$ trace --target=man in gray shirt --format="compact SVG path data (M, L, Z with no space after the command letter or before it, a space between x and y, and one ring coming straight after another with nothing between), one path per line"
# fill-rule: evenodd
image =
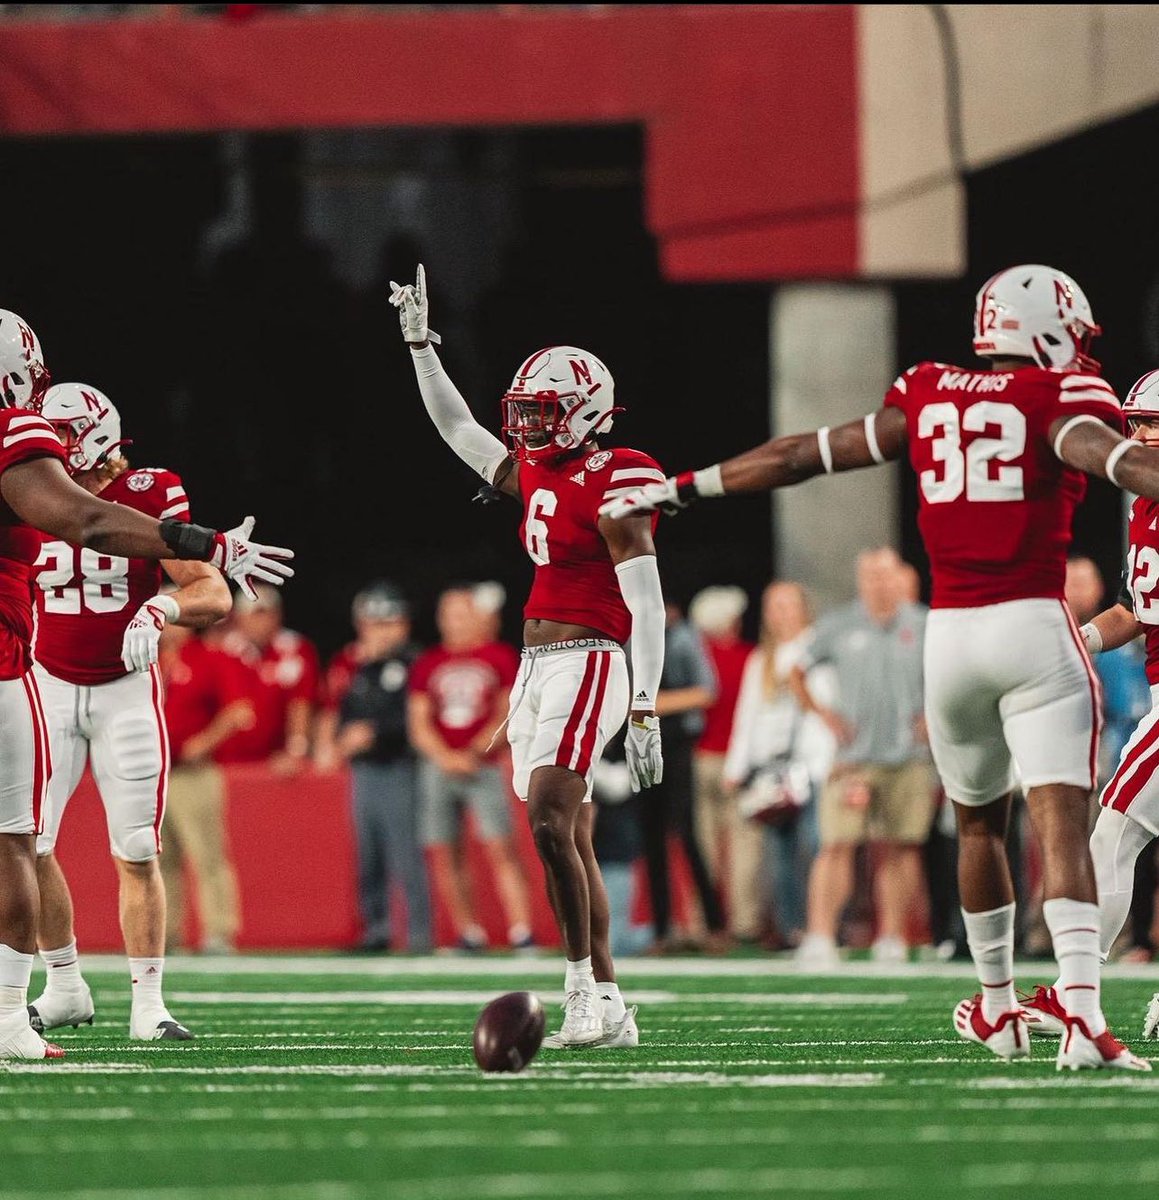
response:
M811 872L806 936L798 953L801 961L817 966L837 962L836 935L841 914L852 892L855 847L868 841L879 845L875 885L878 930L872 956L879 961L905 961L909 953L904 931L908 913L924 906L921 848L928 836L934 812L935 779L930 761L923 714L923 649L926 609L904 599L904 565L891 548L863 551L857 562L858 601L820 621L811 650L811 661L832 663L838 678L838 700L833 709L826 709L810 696L801 671L795 673L794 686L802 706L821 715L839 742L834 770L821 795L819 811L821 849Z

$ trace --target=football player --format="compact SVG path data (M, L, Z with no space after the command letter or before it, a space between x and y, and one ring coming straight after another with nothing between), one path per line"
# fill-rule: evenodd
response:
M430 345L425 277L420 264L415 285L392 285L404 337L411 350L423 402L439 433L461 459L481 475L491 491L517 500L524 510L519 536L536 569L526 607L522 664L510 701L507 735L512 748L515 791L528 804L528 816L566 953L565 1014L562 1029L547 1044L563 1046L634 1046L639 1041L633 1014L619 994L609 948L607 896L592 846L592 777L605 745L628 718L627 761L636 791L660 781L663 766L655 703L663 661L665 613L653 541L654 517L609 522L596 514L601 502L637 485L664 478L653 459L635 450L599 448L595 438L609 431L615 411L612 374L594 354L572 346L555 346L533 353L520 367L501 403L505 444L477 423ZM623 646L631 635L631 687Z
M50 382L37 336L17 314L0 309L0 768L0 1058L40 1059L62 1057L62 1050L45 1042L30 1024L27 995L36 941L37 888L35 838L40 829L50 765L45 718L31 659L33 624L30 572L43 544L38 530L83 548L97 556L209 562L249 593L254 578L279 583L294 572L287 564L293 552L252 542L252 517L226 534L168 517L162 519L96 497L69 477L63 445L39 410ZM106 596L104 582L92 594Z
M119 880L119 909L132 986L130 1039L189 1040L193 1035L170 1015L161 995L167 902L158 861L168 773L169 745L162 709L162 684L157 662L159 638L167 622L202 628L229 615L232 597L224 577L206 562L107 556L46 536L33 568L37 625L34 672L47 724L52 771L37 849L37 874L41 897L38 943L46 969L46 989L28 1008L33 1028L39 1031L93 1021L93 997L79 969L70 891L54 852L64 811L89 761L105 807L110 843ZM63 383L48 388L41 411L61 439L70 475L86 492L162 520L190 521L189 501L180 477L163 468L133 469L122 452L121 418L109 398L90 384ZM178 588L162 594L162 569Z
M974 352L989 363L980 371L927 361L909 369L889 388L882 409L841 427L779 438L723 464L671 478L615 499L600 510L615 517L682 508L697 497L785 487L816 475L871 466L907 455L919 477L919 523L932 566L933 594L925 644L927 725L935 762L956 811L960 837L959 880L967 936L983 990L957 1006L953 1021L958 1032L1007 1060L1029 1056L1028 1025L1013 988L1013 889L1004 847L1015 764L1044 854L1044 910L1060 971L1060 1008L1065 1026L1057 1060L1058 1068L1151 1069L1110 1034L1101 1010L1098 894L1087 838L1087 810L1097 762L1099 690L1085 643L1062 596L1073 512L1085 489L1085 472L1159 499L1159 455L1123 437L1120 404L1087 351L1099 331L1084 293L1070 277L1048 266L1024 265L998 272L976 294Z
M1136 859L1159 833L1159 651L1159 502L1141 495L1131 506L1123 586L1116 603L1080 629L1091 655L1121 647L1141 634L1146 638L1146 671L1152 694L1152 710L1141 721L1123 749L1117 768L1099 796L1101 809L1090 843L1100 902L1100 948L1104 963L1127 918L1131 903ZM1159 447L1159 369L1146 374L1134 384L1122 405L1131 438L1147 446ZM1061 1035L1066 1027L1057 985L1039 988L1022 1005L1033 1032ZM1145 1016L1144 1037L1159 1037L1159 994L1155 995Z

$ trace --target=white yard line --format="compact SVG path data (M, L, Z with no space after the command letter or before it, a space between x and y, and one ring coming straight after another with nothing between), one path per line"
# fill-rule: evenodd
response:
M434 990L278 992L171 991L167 996L170 1002L218 1005L290 1006L341 1005L400 1006L483 1005L495 998L495 991L438 989ZM630 990L627 997L634 1003L645 1005L696 1004L819 1007L897 1006L908 1002L906 993L817 992L799 993L680 993L668 991ZM548 1003L562 1003L563 991L545 992Z
M166 977L183 974L347 976L499 977L525 978L562 975L562 957L414 957L398 955L383 957L240 955L236 956L172 956L166 960ZM619 972L626 979L705 977L867 979L976 978L971 963L939 963L881 964L855 960L826 971L806 970L786 958L748 959L683 958L633 958L620 961ZM1159 963L1153 964L1112 964L1106 968L1106 978L1159 981ZM86 973L127 970L124 957L84 954L81 963ZM1019 979L1050 980L1052 965L1031 960L1015 964Z

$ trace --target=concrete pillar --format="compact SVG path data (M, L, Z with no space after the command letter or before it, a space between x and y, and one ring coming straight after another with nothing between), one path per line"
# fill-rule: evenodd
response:
M769 316L770 374L770 421L774 435L806 431L855 419L879 407L883 394L895 377L894 344L895 309L891 291L886 286L836 283L805 283L780 286L773 294ZM854 561L861 548L899 544L897 468L887 465L810 481L772 494L776 576L805 583L822 609L850 600L854 590Z

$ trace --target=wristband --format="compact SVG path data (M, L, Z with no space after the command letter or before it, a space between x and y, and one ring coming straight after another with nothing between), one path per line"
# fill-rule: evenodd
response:
M1103 648L1103 641L1099 629L1091 622L1081 627L1079 631L1084 640L1088 653L1093 655L1101 652Z
M1120 460L1135 443L1128 439L1124 439L1115 446L1108 455L1104 468L1107 479L1116 486L1120 486L1115 475L1115 470Z
M152 597L145 603L161 610L165 615L167 621L172 622L177 621L180 616L180 606L171 594L161 593Z
M721 497L725 494L720 465L718 464L693 473L693 481L697 493L700 497L711 498Z
M887 461L880 449L876 434L875 424L876 418L876 413L868 413L864 419L864 431L870 455L876 465L883 465Z
M217 547L219 535L217 531L191 523L169 518L159 522L159 532L162 539L172 551L175 558L185 560L210 561Z
M830 431L828 426L820 428L817 432L818 448L823 468L826 474L832 474L834 469L832 453L830 442Z

